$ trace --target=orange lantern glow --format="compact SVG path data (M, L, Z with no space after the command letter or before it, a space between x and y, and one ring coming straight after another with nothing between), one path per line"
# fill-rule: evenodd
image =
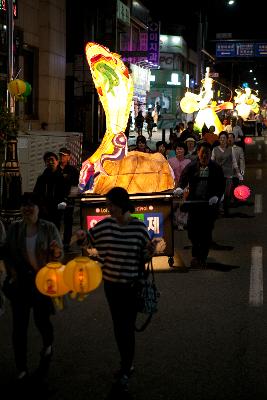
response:
M53 297L61 296L67 293L69 289L66 285L63 278L63 273L65 266L58 262L50 262L39 270L36 276L36 285L38 289L42 294Z
M62 296L69 292L70 290L66 285L63 278L63 273L65 266L58 262L50 262L42 268L37 273L35 281L37 289L43 294L51 297L55 300L55 304L60 308L63 308L63 304L61 300L61 296Z
M73 293L71 296L75 299L76 295L78 300L83 300L86 294L96 289L100 284L102 280L102 272L100 264L96 261L84 256L79 256L68 262L64 271L63 276L65 283Z

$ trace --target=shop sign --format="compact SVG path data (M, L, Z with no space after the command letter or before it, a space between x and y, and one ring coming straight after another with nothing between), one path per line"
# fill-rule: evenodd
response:
M0 0L0 11L2 11L7 12L8 4L8 0ZM17 0L13 0L13 16L14 18L18 18L18 11Z
M150 22L148 26L148 61L156 66L160 65L159 64L159 53L160 33L160 23L158 22Z

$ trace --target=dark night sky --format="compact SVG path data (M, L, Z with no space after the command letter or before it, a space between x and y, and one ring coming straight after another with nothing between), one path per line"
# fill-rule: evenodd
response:
M197 1L191 0L163 0L161 6L155 5L155 0L143 0L143 3L149 8L153 18L161 21L161 32L167 34L182 34L190 47L196 49L197 35L197 30L200 12L207 17L208 25L206 49L212 54L215 55L215 43L216 33L232 33L232 39L254 40L260 42L267 42L267 19L265 11L264 1L260 0L254 0L249 4L243 0L236 0L233 6L227 5L227 0L201 0ZM213 69L226 77L234 70L235 79L242 81L249 81L252 75L247 72L252 68L259 83L258 87L261 97L267 97L267 57L260 57L248 59L248 58L226 60L221 58L217 59ZM179 31L177 25L183 26L183 29Z

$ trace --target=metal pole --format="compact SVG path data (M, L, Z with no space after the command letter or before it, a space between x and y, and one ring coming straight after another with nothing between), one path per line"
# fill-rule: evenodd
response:
M13 45L14 39L13 41L14 33L14 28L13 7L13 0L8 0L7 3L8 3L7 12L7 20L8 42L8 82L13 79L14 71L14 62ZM14 114L15 112L15 103L14 99L7 90L7 108L10 113Z

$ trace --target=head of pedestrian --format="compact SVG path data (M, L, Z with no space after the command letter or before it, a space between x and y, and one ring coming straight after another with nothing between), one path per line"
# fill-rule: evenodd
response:
M46 152L43 157L43 159L45 163L46 167L52 171L55 171L57 169L59 161L58 162L58 157L55 153L51 152Z
M145 137L141 135L139 137L138 135L136 142L136 146L139 151L145 151L146 145L147 147L147 142Z
M68 164L70 159L71 154L70 150L65 147L61 147L63 148L60 148L59 153L59 162L61 166L64 166Z
M225 131L221 131L219 135L219 137L220 147L224 148L227 147L228 143L228 133Z
M20 199L22 217L25 222L32 223L36 223L38 219L39 215L39 212L41 201L39 197L36 193L32 192L24 192Z
M228 133L228 144L229 146L233 146L235 141L235 138L233 133Z
M134 206L129 197L128 193L124 188L120 187L113 187L106 195L106 204L112 218L118 218L118 219L127 213L131 213L134 212Z
M187 147L185 143L181 141L178 140L175 145L175 149L176 157L179 159L183 159L187 152Z
M199 161L201 167L207 167L209 163L211 156L211 147L209 144L209 143L202 141L204 142L199 142L197 150L197 153Z
M187 149L189 152L194 150L196 142L194 138L190 137L185 140L185 141L187 148Z

